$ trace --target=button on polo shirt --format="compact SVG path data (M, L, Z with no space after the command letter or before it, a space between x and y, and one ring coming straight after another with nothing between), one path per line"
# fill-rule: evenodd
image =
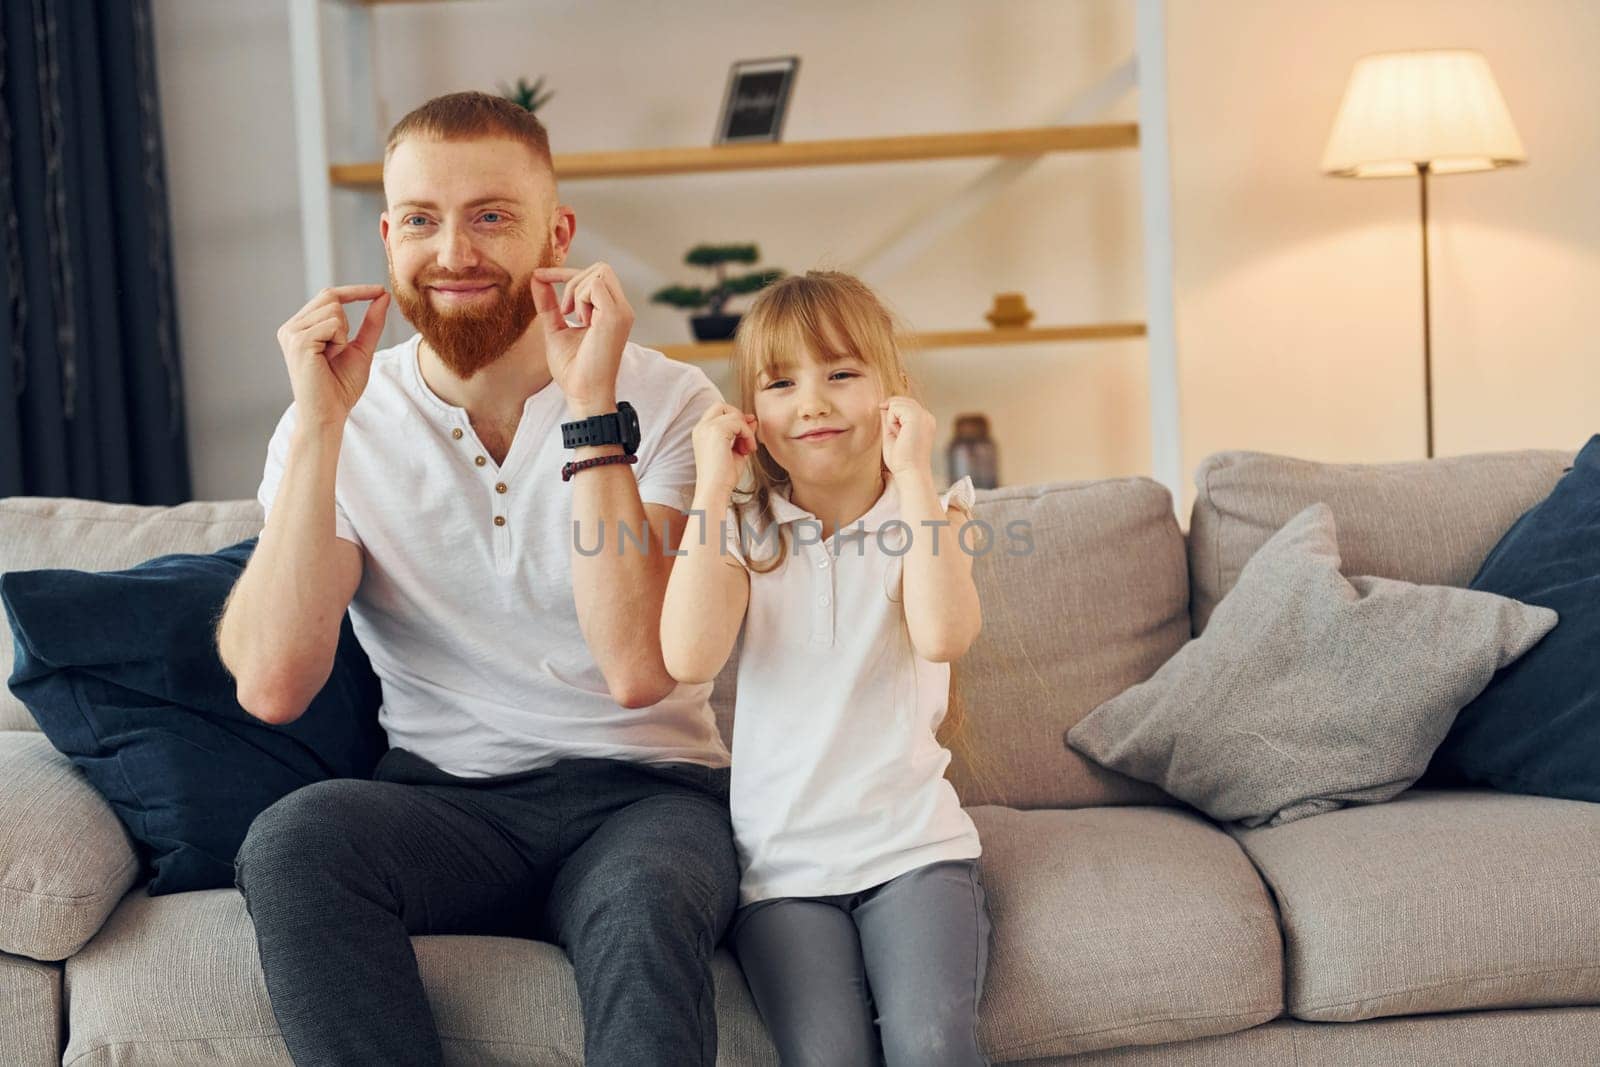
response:
M562 483L559 470L568 457L558 427L567 416L564 396L554 382L527 399L504 463L496 464L478 439L464 409L445 403L422 380L415 338L375 354L368 385L346 424L335 482L335 531L363 549L364 573L349 610L354 629L382 683L381 721L393 746L406 748L451 773L468 777L513 773L573 757L619 758L643 762L684 761L724 767L728 759L707 700L711 685L681 686L649 709L624 709L614 701L579 629L572 589L572 483ZM618 396L635 404L642 427L636 475L642 502L688 511L694 488L693 426L720 395L701 370L629 343L618 371ZM272 437L258 499L270 511L286 459L296 415L292 404ZM616 552L617 530L607 527L605 549ZM596 531L583 531L579 544L592 546Z
M779 896L818 896L857 892L929 863L979 855L978 834L943 773L951 756L934 737L947 709L950 666L923 660L911 646L903 611L902 557L909 544L900 525L898 493L892 483L864 516L818 544L819 525L796 537L797 525L818 520L783 496L771 497L771 522L786 531L784 561L768 573L749 572L750 592L737 680L731 802L733 825L742 863L741 904ZM731 509L724 520L724 550L747 568L747 552L763 563L778 545L766 520L746 519L750 537L741 541L738 515ZM975 494L969 478L944 493L942 503L971 511ZM957 551L954 522L941 532L940 551Z

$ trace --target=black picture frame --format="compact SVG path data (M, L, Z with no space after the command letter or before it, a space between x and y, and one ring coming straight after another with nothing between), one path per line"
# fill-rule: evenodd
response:
M736 61L731 67L714 144L776 143L780 140L788 103L800 62L798 55L764 59Z

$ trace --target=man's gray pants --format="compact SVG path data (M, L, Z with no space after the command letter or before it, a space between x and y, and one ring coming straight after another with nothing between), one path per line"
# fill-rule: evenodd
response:
M328 780L300 789L257 816L236 859L236 880L252 916L272 1009L296 1065L439 1065L443 1055L409 937L423 934L485 934L545 940L563 947L573 964L582 1005L586 1063L593 1065L713 1065L717 1036L710 965L712 954L737 903L738 870L727 811L728 772L685 763L647 764L580 758L522 774L474 779L453 777L402 748L386 754L372 780Z

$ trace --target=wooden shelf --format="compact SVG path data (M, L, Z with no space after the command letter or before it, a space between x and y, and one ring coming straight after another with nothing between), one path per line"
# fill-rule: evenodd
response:
M1146 329L1144 323L1111 323L1075 326L1014 328L960 331L937 331L916 333L900 338L909 351L996 345L1126 339L1145 337ZM732 341L652 346L671 358L688 362L727 360L733 353Z
M1138 127L1134 122L958 133L785 143L560 154L553 157L558 180L633 177L964 158L1027 156L1059 152L1130 148L1138 145ZM382 163L335 164L329 168L332 184L349 188L371 188L381 186Z

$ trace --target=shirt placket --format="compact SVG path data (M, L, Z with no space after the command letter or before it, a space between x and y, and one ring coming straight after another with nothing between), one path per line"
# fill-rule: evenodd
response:
M485 483L489 505L485 521L489 524L493 559L497 572L506 573L512 563L512 548L509 518L510 486L502 471L490 458L486 449L469 425L455 425L450 432L452 440L465 451L477 475Z
M836 561L825 544L806 544L803 549L810 574L811 610L810 644L829 648L834 643L837 600L836 577Z

